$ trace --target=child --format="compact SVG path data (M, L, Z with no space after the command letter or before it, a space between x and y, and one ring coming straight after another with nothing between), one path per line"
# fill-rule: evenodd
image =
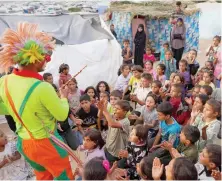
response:
M87 87L84 93L85 94L89 95L91 102L92 105L96 104L97 102L98 97L97 99L97 93L95 88L92 86L88 86L90 87Z
M99 97L100 92L106 92L110 93L110 88L107 82L103 81L101 81L97 84L96 89L96 91Z
M153 77L155 74L155 73L153 69L153 62L151 61L147 61L144 65L144 73L148 73L152 75Z
M82 125L83 129L85 129L96 128L98 125L98 119L97 121L98 115L98 110L95 106L91 105L91 101L89 96L86 94L85 94L80 97L80 103L81 109L77 111L76 116L77 114L78 118L82 120Z
M115 90L111 92L110 95L110 104L108 104L107 109L110 115L113 115L114 113L114 108L116 103L121 100L122 96L121 92L117 90Z
M203 80L203 73L205 69L203 68L201 68L194 77L194 80L192 79L193 86L194 85L200 84L198 83Z
M110 170L110 165L108 161L103 159L104 158L98 157L94 157L87 163L86 164L83 169L83 180L108 180L108 175L111 169Z
M164 60L162 60L164 61L160 63L162 63L166 66L165 75L166 75L166 79L169 80L171 73L176 72L177 70L176 65L176 61L173 57L173 55L172 51L168 50L169 51L166 51Z
M140 117L135 116L134 120L135 119L143 121L145 126L149 129L148 134L148 139L155 137L158 131L159 125L159 121L158 121L156 108L157 104L157 96L156 96L153 94L148 94L146 100L145 105L141 107L141 113Z
M106 147L105 151L106 157L112 164L115 160L116 161L120 159L118 158L120 150L124 149L126 146L129 134L130 127L130 123L127 117L126 116L127 112L130 110L130 106L129 102L121 100L122 101L118 101L115 105L114 114L114 119L111 117L107 110L107 104L105 101L101 101L98 103L98 107L103 113L108 123L108 128L109 126L106 142Z
M138 125L136 126L135 126L130 134L129 140L129 144L127 145L126 150L121 150L119 153L119 157L122 158L118 163L119 165L119 167L124 166L127 170L127 175L130 179L131 180L139 179L139 176L137 172L136 171L136 166L142 159L144 157L147 155L147 146L146 141L148 133L148 132L147 128L142 125Z
M196 85L192 90L192 100L196 100L194 99L199 95L201 86L200 85Z
M28 163L22 158L21 159L21 154L17 151L16 146L17 139L15 137L13 140L9 141L8 140L3 132L0 129L0 180L25 180L29 179L34 176L33 170L32 169Z
M214 180L214 178L212 178L212 173L213 171L217 171L221 172L221 146L213 144L208 144L203 150L201 154L200 152L199 159L199 164L198 162L195 166L197 170L199 176L198 180Z
M216 54L215 58L214 62L213 62L215 66L214 75L216 87L218 88L220 87L221 77L222 62L221 61L221 50Z
M146 54L143 55L143 64L146 65L144 64L148 61L150 61L154 63L155 62L155 58L153 54L152 53L152 49L149 47L147 47L146 50Z
M139 65L134 65L132 68L133 76L131 76L130 80L127 87L126 88L123 94L124 95L127 93L130 88L131 88L131 93L135 93L134 92L137 87L138 86L139 86L141 78L141 74L143 73L143 68Z
M220 114L221 109L220 111L221 106L220 105L216 100L212 99L211 99L207 101L203 110L203 114L199 114L198 117L197 115L194 122L192 122L193 120L189 123L192 125L198 127L201 133L201 137L199 141L197 143L197 147L199 151L203 151L201 150L209 143L215 143L217 140L217 136L219 132L221 124L219 120L217 120L217 118Z
M169 102L166 101L158 105L157 110L158 119L160 122L159 129L158 133L156 137L149 140L148 143L148 147L150 151L154 151L154 153L153 154L159 157L163 156L166 152L161 146L162 145L164 141L166 141L170 142L173 146L175 148L178 146L179 142L179 136L181 129L180 125L178 124L176 120L172 117L173 107Z
M69 73L69 66L66 64L61 64L59 68L60 77L59 78L59 87L61 87L66 83L72 78L70 74Z
M149 156L144 157L140 162L141 163L137 163L136 169L139 176L140 176L141 180L152 180L152 163L154 159L153 157L148 155Z
M164 60L166 51L170 50L169 49L169 43L167 42L163 44L163 49L162 47L160 60L162 63L163 61Z
M154 80L156 81L153 81L151 88L152 89L150 93L149 91L149 94L154 94L157 98L157 102L159 105L162 101L161 95L160 94L160 90L162 86L161 82L158 80Z
M197 72L200 66L197 60L196 61L197 55L197 51L195 49L191 49L188 54L187 60L188 64L188 70L190 73L192 81L193 80L195 75L196 75Z
M85 164L95 157L103 157L101 158L106 159L103 147L105 144L104 140L102 138L101 134L98 130L94 129L91 129L84 134L83 139L83 145L80 146L80 150L82 151L83 150L85 151L85 155L86 157L84 163Z
M161 64L158 64L156 73L155 80L159 80L162 84L163 87L165 85L166 77L165 75L166 67L164 64L160 63Z
M112 34L113 34L116 39L117 39L117 35L115 31L114 26L112 23L110 26L110 30Z
M169 151L171 155L172 158L175 158L183 156L189 159L193 164L197 163L198 159L198 151L195 144L199 139L200 137L200 132L197 127L188 125L184 126L180 134L180 142L177 148L178 149L173 148L171 144L167 142L165 142L163 143L163 147Z
M173 108L172 116L176 119L179 124L184 125L186 124L190 117L190 113L188 105L185 102L181 97L182 93L182 89L180 84L175 84L171 86L170 97L169 101Z
M145 100L147 96L147 95L151 90L151 85L153 78L152 80L152 75L147 73L143 73L141 76L141 85L136 88L134 92L130 96L131 101L137 102L136 103L136 107L137 111L139 111L141 107L141 106L145 105Z
M53 77L51 73L44 73L43 75L43 79L44 81L49 83L52 84L53 84Z
M115 85L114 90L118 90L123 93L127 86L131 77L130 70L130 66L126 64L124 64L120 67L121 73L121 74L118 78Z
M214 71L214 65L212 61L206 61L205 64L205 68L209 70Z
M188 64L186 60L184 59L183 59L179 61L179 74L183 76L185 81L185 86L191 88L190 85L191 81L190 83L190 74L187 70Z
M208 60L210 61L214 61L214 57L215 55L218 51L220 47L221 37L222 36L215 36L213 39L213 45L210 46L207 50L206 56L208 56Z
M184 84L185 82L184 77L183 76L179 74L175 74L175 75L172 82L171 86L169 90L171 90L172 85L176 84L180 84L181 90L181 91L182 95L181 93L182 98L184 98L186 93L186 89Z
M172 159L168 165L166 166L165 166L166 180L197 180L198 178L198 174L194 164L188 159L183 157L179 157L179 158ZM163 173L164 166L162 163L161 165L160 159L156 157L153 162L152 173L153 179L156 180L160 180L161 176Z
M132 64L133 54L130 48L130 44L129 39L128 41L127 39L123 41L123 44L124 48L122 50L123 64Z
M80 108L80 104L79 100L81 95L81 91L82 90L78 89L77 82L75 78L74 78L70 79L70 80L67 85L68 90L69 94L68 92L68 98L69 106L73 114L75 114L78 110Z
M207 85L203 85L203 87L202 85L199 92L200 94L204 94L210 96L211 96L211 95L213 92L213 90L211 86Z

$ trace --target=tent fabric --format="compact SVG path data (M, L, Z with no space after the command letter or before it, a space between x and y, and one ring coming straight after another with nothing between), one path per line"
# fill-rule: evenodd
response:
M121 50L120 46L116 40L97 40L86 43L78 45L71 45L57 46L52 56L52 61L48 63L45 72L49 72L53 74L55 84L58 85L59 73L58 74L59 66L63 63L69 64L70 70L70 75L74 75L78 72L86 65L88 66L76 77L79 89L84 89L88 86L96 86L99 81L105 81L112 87L113 87L117 78L117 72L122 62L121 54Z
M68 45L72 45L84 43L97 40L108 39L113 39L113 37L105 30L101 27L99 16L98 14L88 14L83 15L77 14L69 14L71 15L49 16L15 15L8 15L0 16L0 36L6 28L16 29L17 23L21 21L25 21L39 24L41 30L52 34L55 38Z
M156 49L156 52L160 52L161 49L164 42L168 41L169 43L170 39L171 26L169 23L169 19L150 19L146 21L147 37L148 39L151 43L152 47ZM132 14L130 13L118 12L113 12L112 14L112 18L111 23L114 24L116 33L117 33L117 39L120 44L123 45L122 41L124 40L122 39L129 39L131 45L131 49L133 47L132 28ZM198 50L199 46L199 18L200 12L196 12L196 13L190 16L186 16L184 20L186 25L186 41L185 52L193 48Z

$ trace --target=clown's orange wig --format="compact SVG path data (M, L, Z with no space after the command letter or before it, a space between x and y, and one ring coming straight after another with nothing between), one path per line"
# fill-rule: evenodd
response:
M11 29L6 29L2 36L0 40L0 42L3 46L1 51L0 52L0 73L9 71L9 67L10 67L16 64L22 65L24 66L30 64L34 64L34 63L47 60L50 53L54 48L55 46L55 41L52 40L52 36L44 32L41 32L37 30L38 26L37 24L33 24L25 22L22 22L18 24L17 31L15 31Z

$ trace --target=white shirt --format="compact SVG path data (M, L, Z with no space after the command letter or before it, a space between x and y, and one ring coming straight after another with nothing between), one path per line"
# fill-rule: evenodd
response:
M130 74L126 77L125 77L121 74L118 78L115 85L114 90L118 90L122 92L124 92L124 91L128 85L129 81L131 77L131 74Z
M145 101L145 100L148 94L151 90L151 88L150 87L146 88L141 87L137 87L134 92L134 93L140 101L146 102ZM142 106L141 105L137 103L136 108L138 111L139 111Z

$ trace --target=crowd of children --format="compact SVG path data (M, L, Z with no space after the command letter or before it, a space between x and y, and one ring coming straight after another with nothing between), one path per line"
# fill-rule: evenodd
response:
M110 87L106 81L99 81L96 87L90 85L84 90L79 89L77 80L69 74L69 66L63 63L59 68L59 75L58 87L54 84L52 74L48 73L43 74L44 81L52 85L59 96L59 88L66 88L68 92L68 100L70 109L66 121L57 120L57 130L66 143L74 150L84 151L86 157L83 165L79 165L75 175L77 180L101 180L110 179L113 172L118 171L114 179L121 180L198 180L221 180L221 146L219 145L221 137L221 69L221 60L220 37L215 35L212 45L207 49L205 67L200 67L197 58L197 50L192 49L188 52L188 56L177 61L174 56L169 43L164 43L161 52L160 61L156 67L153 66L156 61L151 48L147 47L143 59L144 68L139 65L133 65L133 55L128 40L124 40L122 53L123 61L119 71L119 76L114 87ZM9 172L9 168L15 171L16 163L21 156L16 150L11 151L4 134L0 131L0 179L3 174L11 174L10 180L17 173ZM31 176L27 162L23 162L19 164L21 179L27 179Z

